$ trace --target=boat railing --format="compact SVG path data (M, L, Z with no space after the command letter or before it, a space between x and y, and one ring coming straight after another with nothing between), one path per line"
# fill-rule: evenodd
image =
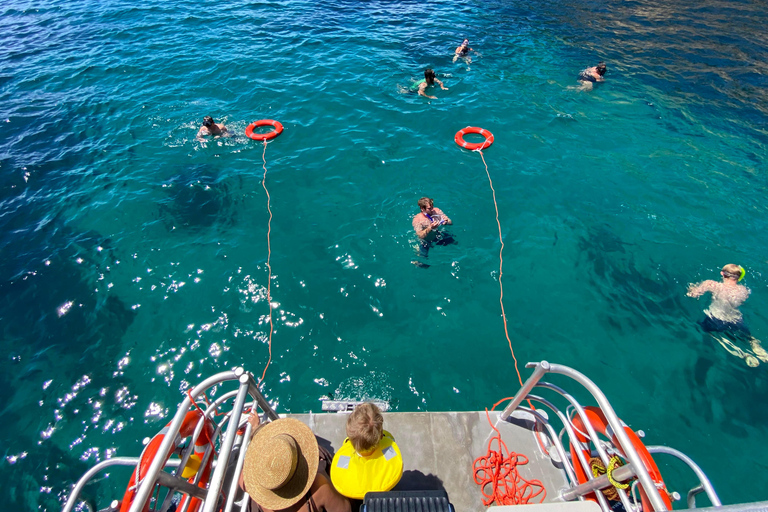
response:
M639 454L624 429L625 425L619 418L605 395L594 382L581 373L569 367L543 361L538 363L528 363L525 367L534 368L533 372L500 415L500 420L507 421L515 410L521 410L533 415L536 421L546 426L552 443L571 485L560 491L559 498L564 501L583 500L586 495L593 493L603 512L611 512L611 507L603 493L598 490L614 487L626 511L639 511L639 500L634 494L638 483L643 489L654 512L667 511L667 507L661 493L667 491L658 488ZM617 447L628 463L615 469L612 474L593 476L590 464L580 449L573 450L577 460L571 460L563 442L563 435L567 434L568 442L582 447L571 418L571 413L578 415L586 432L579 431L582 437L586 437L594 445L597 455L607 469L611 461L612 447L599 439L585 412L585 408L569 393L560 387L542 380L546 374L560 374L578 382L591 394L604 415L617 443ZM721 506L721 502L708 478L695 462L680 451L663 446L647 446L648 453L672 455L683 462L694 472L700 483L688 493L688 508L695 508L695 495L705 492L713 506ZM540 396L531 394L534 388L546 389L562 396L568 403L565 412L550 401ZM536 409L531 402L537 402L555 413L564 426L559 435L554 435L547 415ZM624 481L631 478L638 479L629 491L614 486L610 481ZM574 467L577 463L589 480L579 483ZM530 407L521 405L527 400Z
M157 450L158 454L171 453L176 447L177 438L187 415L194 408L200 409L203 413L187 445L179 453L181 459L169 459L159 456L154 457L144 477L134 484L136 492L128 512L141 512L148 500L152 511L166 511L171 507L174 497L185 496L184 503L176 512L188 512L192 497L203 501L201 512L214 512L219 507L228 512L233 510L238 484L236 476L232 478L227 489L223 489L226 475L239 475L243 467L247 443L251 435L251 424L246 422L241 429L242 414L247 408L260 409L265 419L273 420L278 419L278 415L260 392L253 375L240 367L230 371L222 372L206 379L188 392L164 432L164 438ZM83 475L72 489L62 512L71 512L78 503L81 491L93 477L114 466L138 466L143 457L115 457L99 463ZM196 442L205 427L206 421L213 425L213 433L199 464L200 469L191 481L182 477L182 473L194 451ZM207 392L212 388L237 382L237 388L224 393L214 401L208 403ZM207 487L198 485L204 468L210 459L212 472ZM107 510L125 509L119 501L115 500ZM234 471L232 467L233 448L239 445ZM221 412L222 406L232 402L232 408L225 412ZM220 440L218 453L213 452L216 440ZM219 502L222 496L226 499L222 508ZM88 503L83 502L85 508L92 510ZM172 473L165 472L166 468L175 469ZM201 397L205 399L205 403L197 403ZM162 487L166 489L165 497L161 491Z

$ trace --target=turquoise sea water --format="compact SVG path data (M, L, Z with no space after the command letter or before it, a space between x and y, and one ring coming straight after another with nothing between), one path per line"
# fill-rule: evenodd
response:
M601 385L626 423L646 431L648 444L668 444L691 455L707 471L725 503L765 499L768 365L751 368L703 335L695 325L708 301L685 298L686 283L713 277L725 262L745 265L752 295L742 309L755 337L768 340L766 237L768 43L764 3L755 1L655 2L569 0L561 2L233 2L9 1L0 6L0 214L2 245L0 292L3 482L0 498L8 510L57 510L81 472L108 456L138 454L139 440L158 431L191 382L239 364L260 375L267 361L267 198L261 183L263 145L241 135L248 123L265 117L282 121L286 131L266 147L267 186L271 199L271 284L275 329L265 391L283 412L320 411L319 397L387 399L397 411L479 410L514 392L518 386L500 315L498 278L499 246L494 206L482 159L453 143L454 132L470 124L493 131L496 143L483 153L493 178L504 240L505 304L513 347L521 362L545 359L576 367ZM425 194L452 217L457 245L431 249L428 268L415 268L411 219ZM433 66L449 89L433 91L437 101L398 92ZM607 81L589 93L573 89L578 71L601 60L608 63ZM201 144L193 138L205 114L225 123L237 136ZM87 489L90 498L122 495L125 477L116 475ZM671 489L686 491L692 480L678 465L660 464ZM451 62L453 50L465 36L479 53L471 65Z

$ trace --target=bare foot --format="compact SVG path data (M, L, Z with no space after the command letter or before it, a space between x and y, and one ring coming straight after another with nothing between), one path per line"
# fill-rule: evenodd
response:
M763 362L768 362L768 353L761 345L760 341L754 338L750 338L750 343L752 350L756 357Z

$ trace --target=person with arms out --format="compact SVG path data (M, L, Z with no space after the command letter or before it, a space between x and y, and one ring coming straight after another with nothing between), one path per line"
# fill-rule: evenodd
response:
M687 296L697 298L708 292L712 294L712 301L708 309L704 309L705 317L700 323L704 331L709 333L714 337L728 350L733 353L729 346L736 351L738 356L744 358L750 366L757 366L757 360L745 353L724 337L718 337L713 333L728 333L735 336L741 335L747 338L754 353L761 361L768 362L768 354L762 347L760 341L751 336L750 331L744 322L742 314L738 308L750 296L750 290L745 286L739 283L745 274L745 268L735 264L726 264L721 271L722 282L711 280L706 280L700 283L691 283L688 288Z
M259 416L254 412L249 418L254 433L248 448L239 484L250 496L249 511L254 512L262 511L309 512L351 512L350 502L334 489L327 472L327 463L331 455L319 446L316 438L308 426L296 419L286 418L275 420L260 427Z
M347 437L333 458L331 476L334 485L342 495L355 499L363 499L367 492L381 492L391 490L399 481L403 473L403 461L400 451L391 434L383 429L383 415L374 403L364 403L357 406L348 418L346 425Z
M442 245L449 245L455 242L454 238L449 234L439 228L444 225L453 225L451 220L441 209L434 207L433 199L426 197L422 197L417 203L421 211L414 216L412 223L414 229L419 239L419 255L427 259L429 250L433 244ZM418 266L426 267L427 265L417 261L412 262Z
M604 81L604 76L607 72L607 68L604 62L600 62L597 66L589 67L581 71L578 76L578 80L581 84L581 88L586 89L591 89L593 83Z
M442 90L448 90L448 88L444 86L443 82L436 78L436 73L430 68L426 69L424 74L425 78L413 85L417 90L418 94L431 99L437 99L437 97L428 95L426 93L427 88L436 84L440 86Z
M224 124L220 123L215 123L211 116L206 116L203 121L203 125L199 130L196 136L198 141L205 141L204 136L210 135L213 136L223 136L228 134L228 129Z

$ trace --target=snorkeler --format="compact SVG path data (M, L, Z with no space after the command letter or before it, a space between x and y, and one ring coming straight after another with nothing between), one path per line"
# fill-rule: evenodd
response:
M590 67L583 70L579 73L578 78L582 88L587 90L592 88L592 84L596 82L600 82L604 81L604 76L607 72L607 68L604 62L600 62L597 66Z
M712 301L708 309L704 310L705 318L699 322L704 331L709 333L720 342L720 338L713 333L728 333L735 336L740 335L747 338L755 355L763 362L768 362L768 353L762 347L759 340L751 336L750 331L744 322L742 314L738 308L749 296L751 292L746 286L739 284L745 275L745 268L735 264L727 264L721 269L722 282L707 280L697 284L690 283L686 296L697 298L708 292L712 293ZM757 366L757 360L746 355L745 359L750 366ZM729 341L725 344L732 345Z
M474 50L469 47L469 43L468 39L464 39L461 45L456 48L454 57L453 58L453 62L456 62L460 57L465 61L467 65L471 64L471 57L469 57L469 52Z
M436 73L430 68L426 69L424 74L425 78L412 86L417 89L418 94L431 99L437 99L437 97L427 95L425 91L426 91L427 87L432 86L436 83L440 86L442 90L448 90L448 88L444 86L443 82L436 78Z
M427 197L422 197L417 203L421 211L414 216L412 223L414 229L419 239L419 255L427 259L429 250L433 244L440 245L448 245L456 243L455 239L449 234L441 230L439 226L448 225L452 225L452 221L441 209L434 207L433 200ZM416 261L412 261L416 266L426 267L429 265Z
M207 135L221 136L229 133L225 125L220 123L216 124L211 116L205 116L203 122L203 126L199 130L196 136L197 140L204 141L203 137Z

